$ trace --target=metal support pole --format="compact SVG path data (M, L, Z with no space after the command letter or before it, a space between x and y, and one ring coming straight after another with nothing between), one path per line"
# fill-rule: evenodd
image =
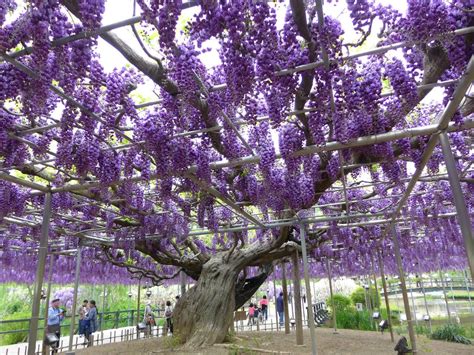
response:
M337 333L337 314L334 299L333 294L332 279L331 268L329 258L327 258L326 261L326 265L328 274L329 286L330 291L331 305L333 313L334 331L334 333Z
M294 300L294 287L291 283L289 286L289 301L291 312L291 318L295 319L295 315Z
M141 288L141 278L139 278L138 287L137 304L137 313L136 320L137 326L140 322L140 306ZM137 333L138 335L138 330Z
M370 313L372 313L374 309L373 305L373 301L371 289L370 275L367 275L365 279L366 284L368 287L367 291L368 301Z
M410 292L412 303L412 304L414 315L416 326L418 326L418 320L416 314L416 308L413 293L413 285L411 282L410 287Z
M426 293L424 287L423 276L421 268L419 261L418 260L419 271L420 275L421 285L424 301L426 314L428 316L429 320L428 319L429 324L430 334L432 333L432 325L431 318L430 314L426 297Z
M106 286L104 283L103 291L102 308L102 312L104 313L106 309Z
M464 280L468 296L469 304L469 305L471 312L473 312L472 303L470 293L470 287L469 289L466 273L467 275L467 271L465 271L463 272Z
M41 298L41 293L45 269L45 265L47 256L48 241L51 212L51 204L52 198L51 193L47 192L45 195L43 218L42 223L40 244L38 254L38 264L36 272L36 281L33 301L28 340L28 355L34 355L36 350L36 344L39 318L39 314Z
M391 337L391 341L394 342L394 336L392 327L391 316L390 307L389 303L387 287L384 272L383 261L382 259L380 250L378 250L378 257L379 267L381 275L383 289L384 291L384 295L385 303L387 311L387 320L389 327Z
M311 287L309 275L308 264L308 258L306 248L306 240L305 242L306 234L305 227L302 223L300 226L300 236L301 242L303 263L304 271L304 275L306 291L306 297L308 308L307 306L308 312L308 324L310 329L311 345L312 351L312 355L316 355L317 353L316 343L315 326L314 316L313 312L312 303Z
M132 306L131 300L132 294L131 290L131 286L130 284L129 297L129 302L127 316L128 322L127 322L129 327L130 327L132 322L133 322L131 310Z
M451 318L451 314L450 312L448 300L446 292L445 285L444 277L441 269L439 265L439 273L441 281L443 292L444 298L445 300L447 313L449 322L451 323L452 319Z
M456 301L454 296L453 285L453 281L451 278L450 282L450 286L452 298L455 312L457 318L458 317L460 320L459 315L457 308Z
M395 225L392 225L392 238L394 247L394 251L398 268L402 293L405 312L406 314L409 336L413 353L417 353L416 344L416 338L412 320L409 302L407 292L405 278L402 261L400 250L399 242Z
M377 308L380 312L380 300L379 302L380 294L378 288L376 277L375 269L374 264L374 259L372 254L371 257L371 269L373 277L375 290L374 303L374 308ZM379 301L378 304L377 306L377 301Z
M54 260L54 255L50 255L50 263L48 273L48 285L47 289L45 302L44 323L43 330L44 328L44 335L46 335L47 331L47 324L49 308L50 297L51 291L52 275ZM46 355L48 351L47 347L44 341L43 340L42 353L44 355Z
M458 222L462 233L472 279L474 279L474 233L472 229L471 220L466 206L466 202L462 191L460 182L449 140L448 133L442 132L439 137L444 157L451 189L453 196L456 209Z
M283 290L284 310L284 318L285 330L285 334L289 334L290 333L289 320L288 297L288 290L286 276L286 265L283 261L282 266L282 286Z
M277 331L280 328L279 323L279 317L277 309L277 297L276 282L274 278L273 280L274 298L275 306L276 324Z
M363 284L364 292L364 297L366 309L368 311L370 311L370 308L368 298L368 294L367 289L365 284Z
M75 279L73 295L73 299L71 319L70 327L69 342L68 351L72 351L73 343L74 331L76 311L77 301L77 297L79 281L80 276L81 256L82 247L79 242L79 244L77 249L76 262Z
M299 268L298 251L295 251L292 257L293 263L293 275L294 295L295 303L294 301L295 309L296 333L296 345L304 345L303 328L302 319L301 300L300 270Z
M316 302L317 299L316 296L316 282L313 278L312 282L313 294Z
M184 295L186 291L186 275L182 270L180 273L180 277L181 293L181 297L184 296Z

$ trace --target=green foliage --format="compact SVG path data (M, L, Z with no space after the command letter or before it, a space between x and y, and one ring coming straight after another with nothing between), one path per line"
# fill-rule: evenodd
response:
M229 355L243 355L241 354L252 355L256 353L254 351L247 347L237 346L236 344L232 344L229 349Z
M343 311L336 314L338 328L345 329L369 330L373 330L373 325L372 316L370 312L366 311L358 311L354 308L350 307Z
M335 301L334 302L334 308L335 306L337 312L343 312L348 309L352 306L352 303L350 298L340 294L335 294L332 300L331 300L330 296L326 301L326 304L330 307L332 308L332 301Z
M375 288L371 286L367 292L364 288L360 287L356 288L351 295L351 299L354 304L358 303L362 303L365 307L367 307L366 300L366 292L370 297L370 301L373 308L379 308L380 306L380 295L376 292ZM374 303L374 299L375 301L375 306Z
M8 345L26 341L28 334L29 321L24 321L24 322L20 322L4 323L0 324L0 331L7 331L26 330L25 332L18 332L6 334L3 334L0 340L0 345ZM31 316L31 312L25 311L17 312L3 317L2 320L6 321L9 320L23 319L27 319Z
M442 340L459 343L466 344L471 344L471 342L466 336L466 330L462 327L456 324L447 324L443 326L436 329L431 335L431 339Z
M224 343L235 343L236 341L236 336L235 332L230 331L229 330L224 339Z
M468 300L470 295L467 291L455 290L453 291L447 292L447 297L449 298L453 298L457 300Z
M400 324L399 323L399 316L401 312L397 307L394 307L394 309L392 309L392 305L390 310L391 312L391 321L392 325ZM380 308L380 311L381 319L388 319L388 315L387 310L386 308Z
M174 335L170 337L168 336L163 340L163 344L164 348L173 350L174 349L175 349L184 343L181 338L178 334L172 334Z

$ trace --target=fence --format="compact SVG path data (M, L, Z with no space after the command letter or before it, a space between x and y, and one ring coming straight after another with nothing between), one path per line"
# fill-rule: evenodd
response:
M137 309L130 309L132 310L121 311L101 312L97 314L97 321L100 329L104 330L122 328L136 323L136 319ZM0 320L0 335L8 334L23 333L27 337L29 332L30 318L26 318L22 319ZM66 315L64 322L61 325L61 334L68 335L71 324L70 322L71 316ZM42 338L44 329L44 318L39 318L40 327L38 327L38 338ZM155 309L154 311L157 316L157 319L163 318L164 310L160 309ZM7 325L15 329L5 330L1 330L3 325ZM76 316L76 320L74 328L77 330L79 321L79 317ZM143 310L140 314L143 315Z
M125 327L127 328L103 330L93 333L90 346L98 346L112 343L116 343L125 341L167 336L168 332L165 326L155 326L151 328L151 332L143 331L137 331L137 326ZM257 318L254 323L247 320L234 321L234 332L253 331L284 331L284 326L280 326L278 322L274 319L263 320ZM5 355L18 355L27 354L27 344L20 345L13 351L6 351ZM82 349L87 346L84 342L83 338L75 335L73 343L73 350ZM58 350L61 352L68 350L69 338L61 338ZM36 354L41 354L42 348L42 344L37 342ZM302 324L307 327L307 322L305 319ZM105 314L110 313L114 314L118 312L105 312ZM294 323L290 326L294 329Z
M428 292L435 290L442 290L443 286L447 291L453 290L474 291L474 284L471 280L467 280L463 278L457 278L449 281L445 280L443 283L441 279L435 278L431 279L427 280L426 279L407 282L406 286L408 290L416 290L414 289L420 290L423 288ZM399 283L388 283L388 293L391 294L401 293L401 288Z

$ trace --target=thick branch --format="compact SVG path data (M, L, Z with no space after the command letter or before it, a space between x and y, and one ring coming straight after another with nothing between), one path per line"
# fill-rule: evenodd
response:
M145 277L150 279L154 285L160 285L161 281L174 278L178 275L181 270L177 270L174 274L170 275L159 275L157 272L124 262L118 261L115 259L108 247L103 247L102 250L106 258L101 260L111 263L116 266L125 267L130 273L134 274L138 274L142 277Z
M300 0L291 0L290 3L292 9L293 19L297 27L299 33L307 42L309 54L309 61L316 61L315 44L312 38L306 19L306 14L304 1ZM296 92L294 108L295 111L300 111L304 109L309 97L313 83L314 76L312 71L306 71L301 73L302 80ZM307 144L310 145L314 144L312 136L309 127L307 117L305 113L300 113L296 115L304 127L304 132Z

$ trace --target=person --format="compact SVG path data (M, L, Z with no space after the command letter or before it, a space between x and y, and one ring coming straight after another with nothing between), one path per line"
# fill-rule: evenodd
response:
M64 318L64 314L65 314L64 310L59 308L60 301L58 297L51 302L51 306L48 310L47 333L54 333L58 339L57 343L51 344L53 354L58 352L60 335L60 330L61 332L60 325Z
M85 317L86 324L85 327L85 336L87 340L88 344L88 347L91 346L91 337L90 339L91 334L97 331L97 311L96 304L95 300L91 300L89 303L89 309L87 314Z
M252 303L249 304L248 313L248 325L255 324L255 318L254 320L255 312L254 304Z
M263 296L259 303L262 311L262 316L264 321L266 321L268 318L268 302L267 297L268 296L264 295Z
M415 276L416 283L416 287L421 288L421 278L417 273Z
M259 307L258 308L257 303L255 303L254 306L254 324L258 323L261 318L261 311Z
M88 307L88 300L84 300L82 305L79 310L79 335L85 335L86 331L87 322L86 319L85 319L88 313L89 308ZM84 344L86 341L86 339L84 339Z
M172 335L173 331L173 324L172 320L173 312L172 306L170 301L167 301L166 304L165 310L166 326L167 333L169 331Z
M280 326L283 326L284 322L284 307L283 292L280 292L279 296L277 298L276 302L277 314L278 312Z
M151 301L147 301L144 314L144 318L143 322L146 324L147 328L147 335L151 335L152 327L153 326L155 325L155 319L151 305Z

